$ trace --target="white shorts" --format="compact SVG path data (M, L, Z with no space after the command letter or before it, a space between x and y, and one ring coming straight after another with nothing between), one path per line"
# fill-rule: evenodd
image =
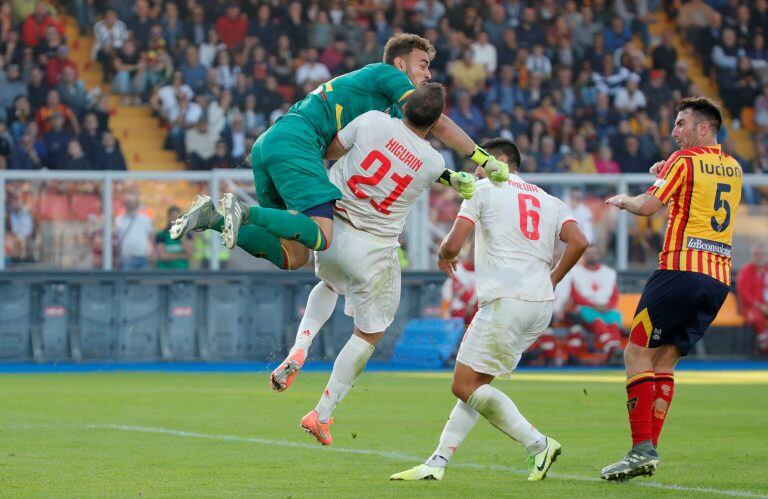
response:
M522 354L540 335L549 325L553 311L553 301L532 302L509 298L499 298L481 306L467 330L460 346L457 356L457 361L468 366L477 372L497 376L510 375L520 361Z
M335 219L332 244L328 250L315 253L315 275L322 280L335 292L345 296L345 314L354 318L354 325L364 333L376 333L385 331L392 323L399 304L401 289L401 272L397 250L399 244L395 238L383 238L361 231L342 221Z

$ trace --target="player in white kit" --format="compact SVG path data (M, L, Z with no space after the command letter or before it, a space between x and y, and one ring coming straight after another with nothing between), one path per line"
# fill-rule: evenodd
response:
M330 170L329 178L342 192L343 198L336 202L334 217L334 243L327 251L315 253L316 275L322 280L311 292L295 344L288 357L269 377L275 391L286 390L303 364L313 337L332 314L338 295L345 295L345 313L354 318L355 332L336 358L330 379L316 408L302 419L301 426L325 446L333 443L329 429L333 409L345 396L361 373L386 329L393 321L400 299L401 271L397 254L398 238L404 228L405 220L415 200L437 180L453 187L466 199L474 193L474 177L466 173L457 173L445 169L443 157L428 144L425 137L444 109L444 89L440 84L433 83L418 87L409 98L402 121L377 110L360 115L337 134L338 146L348 151Z
M555 286L579 260L588 243L563 202L519 178L520 152L513 143L505 139L495 139L482 146L510 166L510 180L499 189L493 188L487 179L478 182L474 198L463 203L453 227L439 249L439 268L450 275L454 269L460 249L473 229L475 233L475 266L479 309L459 347L451 391L459 399L450 416L434 454L423 464L392 476L393 480L441 479L446 465L481 415L502 432L525 446L529 456L530 480L542 480L560 452L560 444L536 430L521 414L512 400L490 384L495 377L511 374L526 349L535 341L548 325L552 316ZM552 270L553 252L558 238L566 244L563 255Z

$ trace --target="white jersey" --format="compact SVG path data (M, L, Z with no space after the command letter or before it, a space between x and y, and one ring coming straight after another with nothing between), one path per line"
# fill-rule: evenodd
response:
M443 157L424 140L407 127L403 121L378 111L369 111L357 117L339 132L337 137L343 147L350 150L330 169L329 180L342 191L343 198L336 202L336 209L358 229L380 237L397 237L402 232L406 218L413 204L420 194L429 188L445 169Z
M514 298L527 301L544 301L555 300L550 277L554 248L563 224L573 219L565 203L532 184L524 182L519 176L512 174L508 182L497 188L486 179L477 183L474 197L463 202L458 215L476 224L475 231L475 265L478 297L481 305L498 298Z

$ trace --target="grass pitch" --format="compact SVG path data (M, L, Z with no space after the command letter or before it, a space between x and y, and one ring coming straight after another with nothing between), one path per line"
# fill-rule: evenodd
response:
M449 374L366 373L335 413L334 446L323 449L297 427L301 417L315 406L328 373L302 373L289 391L275 395L267 386L267 374L203 374L125 373L0 375L0 497L37 496L113 496L440 497L548 496L552 497L739 496L768 496L768 374L756 373L737 379L729 373L682 373L659 448L663 460L656 477L610 484L597 479L600 468L622 457L629 445L624 389L620 374L521 374L517 380L500 380L495 385L513 397L521 410L538 428L562 442L564 451L545 482L527 483L523 448L480 419L440 482L388 482L389 475L419 463L432 452L454 401L449 391Z

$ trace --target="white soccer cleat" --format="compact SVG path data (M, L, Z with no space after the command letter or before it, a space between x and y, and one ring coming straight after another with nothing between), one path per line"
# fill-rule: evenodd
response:
M199 195L187 211L174 221L169 231L171 238L177 240L183 237L190 231L201 231L207 229L216 222L219 216L215 209L210 196L204 195Z
M399 473L393 474L389 480L398 481L435 480L441 480L445 471L444 467L433 467L425 464L422 464L415 467Z
M528 462L530 473L528 479L530 481L537 481L544 480L549 469L561 453L561 445L554 439L546 437L546 445L545 449L535 455L530 456Z
M218 211L224 217L223 228L221 235L225 246L230 249L234 248L237 242L238 234L244 218L244 204L239 201L234 194L226 193L218 202Z

